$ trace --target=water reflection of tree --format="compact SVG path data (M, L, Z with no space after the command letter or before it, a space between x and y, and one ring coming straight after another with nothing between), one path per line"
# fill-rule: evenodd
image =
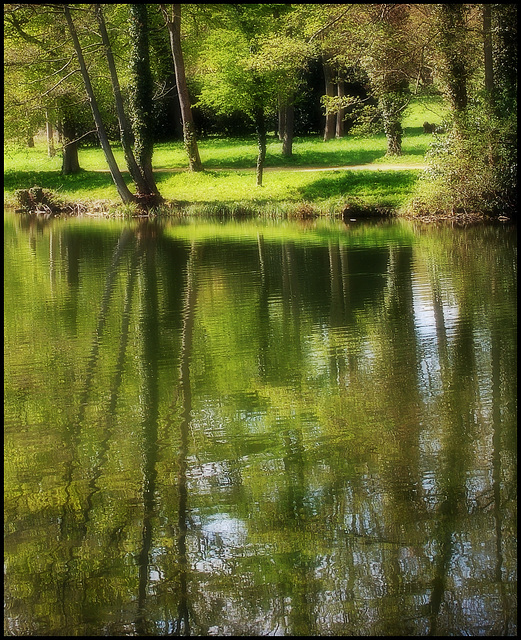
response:
M82 441L90 436L84 433L96 428L87 418L86 411L91 402L92 388L97 368L100 345L102 344L106 321L120 264L133 236L129 229L123 229L113 253L111 262L108 268L95 329L92 336L91 348L87 360L86 370L82 389L79 395L78 413L64 434L64 442L71 457L64 476L66 498L62 506L62 513L60 519L60 537L67 550L66 571L61 585L57 586L61 592L62 614L65 620L70 617L71 603L80 597L82 604L78 603L78 611L83 611L86 602L88 587L86 581L81 590L76 589L78 569L83 560L82 548L86 543L89 523L93 518L93 503L95 495L101 490L96 483L100 476L112 433L113 412L121 383L122 367L128 336L129 314L137 259L133 260L128 279L127 292L122 321L120 346L114 378L111 386L109 405L105 423L96 443L96 452L90 462L90 470L84 470L85 460L79 458L78 452ZM75 505L80 478L87 476L88 480L80 511Z
M158 328L158 311L159 307L157 273L155 254L154 229L145 225L138 232L140 242L143 246L143 266L141 284L140 332L142 337L143 359L139 372L141 379L140 399L142 419L142 434L141 468L143 491L142 501L143 505L141 549L137 561L139 571L136 625L136 630L139 635L148 635L151 631L147 617L147 599L151 590L150 573L152 564L151 555L153 540L153 529L156 518L156 489L157 477L159 400L158 361L160 353L160 344Z
M192 245L186 271L186 290L183 314L183 323L181 337L181 349L179 373L179 384L182 397L182 417L180 425L180 435L178 483L179 498L178 517L178 552L179 574L179 593L178 616L174 630L177 635L190 635L189 603L188 588L188 570L189 566L187 554L188 507L187 469L188 439L192 408L192 395L190 377L190 362L192 354L193 332L195 317L196 294L195 275L196 247Z
M154 589L149 577L154 565L154 524L156 520L156 497L158 452L159 374L158 362L160 353L157 269L155 258L156 227L144 223L134 233L127 229L123 231L114 250L111 263L108 268L90 351L87 359L84 380L78 403L78 414L64 438L71 455L65 480L65 492L68 497L64 503L61 519L61 539L68 550L67 571L61 584L63 616L72 625L89 624L87 619L72 623L71 612L87 611L91 602L97 599L98 580L108 570L116 549L123 550L126 528L130 523L117 520L105 537L105 559L90 570L78 589L72 586L78 584L78 576L87 557L91 525L98 529L97 521L102 515L97 495L103 500L98 482L103 473L110 443L114 435L113 429L124 371L138 264L140 260L139 329L143 355L140 359L144 366L138 367L142 424L141 466L142 480L142 530L140 550L135 554L138 568L136 631L146 635L153 629L149 601ZM109 389L103 423L94 424L89 408L98 402L101 349L110 349L110 341L104 344L104 334L107 318L114 313L112 300L116 279L120 277L122 260L130 246L130 253L126 289L121 317L121 330L112 383ZM178 536L180 579L186 584L181 591L179 607L180 617L179 624L188 632L186 577L186 446L190 398L187 365L182 364L179 383L183 390L184 417L181 432L182 443L179 465L179 532ZM188 317L183 330L183 363L190 356L191 340ZM79 476L87 479L80 513L70 502L78 499ZM77 455L88 440L96 447L89 461L89 470L85 469L86 459ZM188 315L194 311L190 298ZM193 291L192 282L186 286L189 293ZM133 237L137 241L131 246Z
M488 517L493 523L495 558L488 547L476 561L476 572L494 559L494 579L498 582L497 628L506 635L512 630L512 597L505 573L513 567L507 549L513 529L511 484L515 406L503 400L515 395L515 359L511 354L511 330L489 332L490 326L507 326L503 318L489 320L461 290L454 293L464 313L452 327L445 312L447 272L428 273L436 330L433 372L441 381L427 390L417 371L422 341L414 322L413 268L411 247L352 252L340 242L304 251L297 245L262 244L241 256L240 287L234 268L218 255L220 305L213 316L195 315L196 277L210 271L203 255L157 238L143 227L122 253L110 286L111 259L100 287L91 343L83 340L76 353L88 352L73 405L79 410L68 436L67 498L61 505L61 550L50 553L58 567L48 610L60 607L64 627L144 634L186 634L218 629L351 634L444 633L466 626L463 613L452 607L448 592L459 578L462 599L474 593L457 566L463 555L459 544L482 532L475 520ZM248 534L243 546L227 541L225 534L205 539L204 553L213 572L190 568L197 560L196 533L189 525L189 500L197 503L199 513L225 514L232 503ZM216 354L201 336L211 323L234 335L248 317L259 325L247 350L231 338L226 354ZM188 445L190 427L219 474L209 493L198 493ZM257 394L234 394L219 376L223 363L251 359ZM466 479L473 471L474 442L486 441L491 436L491 479L470 500ZM131 485L117 510L109 500L113 457L132 471L123 476ZM493 400L490 432L480 405L486 371L475 355L489 350ZM221 438L206 437L192 419L203 405L221 422ZM426 477L425 437L437 443L433 477ZM267 432L253 442L244 423L261 415ZM125 290L117 309L107 291L117 281ZM126 411L124 395L135 393L140 411ZM276 473L266 474L258 460L272 459ZM201 375L198 363L211 356L216 363ZM403 350L396 340L398 326L407 345ZM363 269L373 269L377 277L359 278ZM318 375L311 374L310 359L320 363ZM139 429L134 440L131 431L138 415ZM282 417L278 401L291 407ZM172 374L171 362L179 362L179 370ZM141 474L132 478L139 458ZM310 287L312 277L323 286ZM34 570L31 580L42 585ZM477 263L468 258L465 269Z

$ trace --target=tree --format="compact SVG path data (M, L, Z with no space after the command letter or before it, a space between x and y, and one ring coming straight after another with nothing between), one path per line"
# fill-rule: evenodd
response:
M437 4L432 6L434 45L431 53L434 80L438 82L450 108L449 131L445 138L435 140L429 153L429 184L422 183L420 196L412 202L411 207L453 213L478 212L491 216L517 216L517 9L515 5L487 5Z
M405 109L409 102L409 78L407 70L410 60L409 36L406 26L409 16L409 4L384 4L382 5L370 5L369 12L371 22L367 27L369 37L366 41L367 49L362 62L367 71L382 114L385 134L387 139L387 155L393 156L401 155L402 126L401 121Z
M491 128L491 142L493 146L493 161L496 179L498 183L497 204L498 210L511 216L517 216L517 39L517 4L493 4L491 8L490 22L492 33L491 44L492 70L492 104L495 122Z
M144 196L153 192L147 183L145 178L137 164L132 147L132 131L125 112L121 90L113 54L112 49L107 31L101 4L95 4L94 7L99 26L101 36L109 69L117 114L120 131L120 138L127 166L130 174L137 188L138 193Z
M150 67L147 22L147 4L129 4L129 12L130 16L129 29L131 44L130 58L131 80L130 86L131 92L131 114L134 137L134 151L139 168L146 182L148 193L142 194L148 203L155 204L162 199L155 183L152 166L153 146L153 106L152 102L153 90L153 85Z
M464 4L438 4L434 6L435 17L438 28L438 38L437 47L438 57L437 72L449 102L452 112L456 131L461 134L464 128L463 119L468 103L468 84L470 79L471 71L469 56L469 42L467 26L467 19L468 9Z
M206 41L202 55L207 62L204 76L202 78L203 85L199 98L199 104L210 108L218 114L228 114L237 111L244 112L255 123L259 147L257 162L256 184L262 186L262 175L266 149L266 133L265 112L272 97L262 77L251 66L250 41L242 30L221 29L210 35Z
M184 60L181 43L181 4L172 4L170 16L165 5L160 5L169 34L172 56L175 69L176 83L181 111L183 130L183 139L189 162L189 167L191 171L201 171L203 168L199 153L191 107L191 103L186 80Z
M10 139L23 138L24 143L32 142L34 134L41 128L52 124L49 117L53 113L62 144L62 175L80 172L78 153L78 139L85 133L84 100L79 96L75 72L71 65L73 58L64 37L64 24L56 19L56 13L46 5L4 5L4 76L5 101L4 130Z
M306 55L305 44L278 32L280 12L288 7L278 5L228 5L226 9L226 20L207 37L200 53L200 64L204 71L201 77L201 88L198 104L210 108L219 114L245 113L255 125L259 149L256 170L256 184L261 187L266 153L267 119L276 114L280 101L287 104L295 90L299 79L297 71L302 68Z
M106 158L112 177L123 203L129 203L136 199L129 190L124 180L114 157L97 102L94 92L81 47L72 18L69 6L65 4L63 10L65 16L80 68L88 98L90 103L100 142Z
M334 72L332 63L324 53L322 56L322 64L324 72L325 86L325 98L333 99L336 95L336 89L334 81ZM326 117L323 140L326 141L335 137L335 129L338 111L326 108Z

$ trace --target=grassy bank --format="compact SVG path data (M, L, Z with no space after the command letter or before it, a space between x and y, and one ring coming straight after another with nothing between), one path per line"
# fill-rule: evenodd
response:
M199 141L200 153L205 169L203 173L191 173L186 170L187 162L182 142L156 144L153 161L157 183L163 197L176 208L194 208L208 212L236 208L259 209L283 212L304 206L311 207L319 213L336 214L348 204L397 210L406 203L414 189L432 135L423 133L422 122L426 120L439 122L441 118L432 111L432 106L415 103L404 118L403 156L396 158L386 158L386 139L382 134L361 138L350 136L325 142L318 137L295 138L292 158L282 158L281 142L273 136L269 139L263 187L256 187L254 171L258 146L254 137L239 139L204 139ZM4 203L13 204L15 190L37 185L57 193L64 201L89 203L118 203L118 198L101 149L89 148L80 150L81 173L71 176L60 175L61 157L47 157L45 140L37 137L34 149L4 147ZM417 166L418 170L373 170L381 163ZM373 169L352 171L334 168L352 165L372 165ZM121 148L115 143L114 152L119 165L123 169L125 165ZM310 168L330 170L315 171L303 170Z

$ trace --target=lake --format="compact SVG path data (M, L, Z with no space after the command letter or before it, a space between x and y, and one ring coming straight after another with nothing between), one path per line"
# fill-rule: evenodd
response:
M510 226L482 225L462 228L395 221L146 220L122 221L86 217L48 220L4 213L4 627L6 635L139 636L174 635L517 636L517 231Z

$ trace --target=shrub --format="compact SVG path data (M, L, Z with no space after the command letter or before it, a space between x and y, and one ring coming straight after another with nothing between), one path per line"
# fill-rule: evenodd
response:
M515 138L515 125L486 114L482 106L477 109L469 109L464 127L457 132L453 128L447 135L435 136L426 157L429 166L421 178L415 195L408 208L411 213L421 213L425 211L448 214L467 213L479 213L490 216L506 215L511 216L515 214L517 203L517 166L516 151L513 145Z

